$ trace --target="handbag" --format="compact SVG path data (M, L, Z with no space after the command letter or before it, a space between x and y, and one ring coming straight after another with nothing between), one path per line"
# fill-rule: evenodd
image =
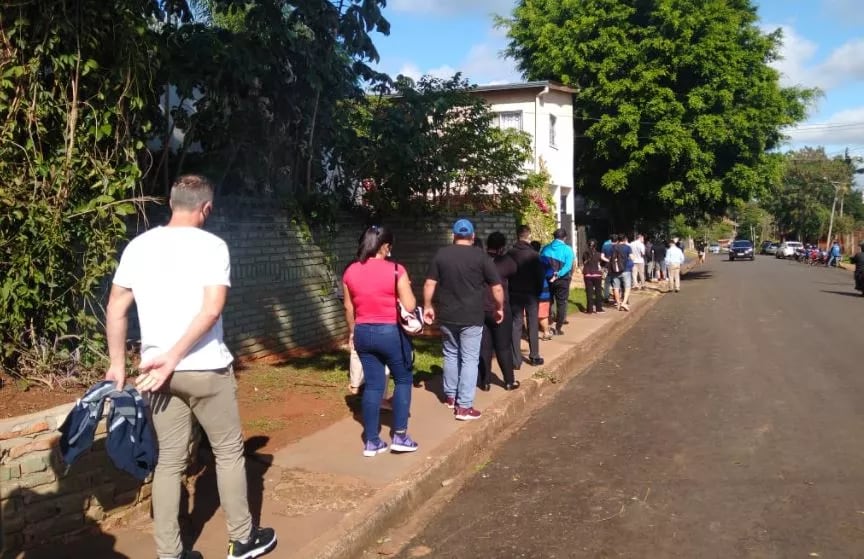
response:
M399 326L399 331L400 345L404 360L408 364L409 368L413 369L415 361L415 353L413 343L408 336L412 336L420 334L423 329L423 315L422 310L418 305L415 309L413 313L408 312L404 307L399 300L398 291L398 264L394 263L394 294L396 306L397 322Z
M398 264L394 263L394 292L396 301L397 321L403 332L410 336L415 336L421 334L424 327L422 307L416 306L413 312L408 312L399 300L398 293Z

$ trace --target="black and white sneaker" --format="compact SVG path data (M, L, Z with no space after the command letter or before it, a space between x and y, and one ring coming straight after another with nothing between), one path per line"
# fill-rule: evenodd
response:
M261 528L253 526L250 536L246 543L238 541L231 541L229 542L227 559L254 559L272 551L276 547L277 540L274 529L268 528Z

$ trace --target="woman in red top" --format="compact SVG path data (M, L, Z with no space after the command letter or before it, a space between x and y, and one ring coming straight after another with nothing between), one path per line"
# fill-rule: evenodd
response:
M419 446L407 435L412 386L411 346L397 321L397 298L408 311L413 311L416 303L408 275L403 267L388 260L394 239L392 232L385 227L373 226L366 230L360 241L356 261L348 267L343 276L344 305L350 334L349 343L357 352L362 363L366 384L362 399L364 455L370 457L386 451L389 446L380 439L380 403L386 386L385 365L390 369L395 385L392 401L393 423L391 450L398 452L414 452Z

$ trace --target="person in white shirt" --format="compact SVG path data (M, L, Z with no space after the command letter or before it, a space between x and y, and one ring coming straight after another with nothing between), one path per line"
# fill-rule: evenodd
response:
M124 250L113 280L106 316L106 328L110 365L105 377L123 388L126 382L126 342L129 308L136 303L141 337L141 361L137 389L150 396L153 424L159 444L159 455L153 479L152 498L155 540L159 559L188 559L202 557L199 553L183 549L178 518L182 477L186 469L194 416L207 435L215 457L220 501L225 513L229 537L228 558L257 557L274 549L277 540L273 529L254 527L248 504L243 438L236 396L236 382L232 367L233 357L223 342L222 314L230 283L230 261L228 248L222 239L201 229L213 208L213 187L206 178L195 174L179 177L171 188L170 205L173 214L167 226L154 228L133 239Z
M645 270L645 255L646 249L643 235L638 234L635 240L630 243L631 251L631 260L633 261L632 278L633 289L644 289L646 277Z
M669 247L667 251L665 261L667 265L669 278L669 287L676 292L680 292L680 287L681 267L684 262L685 258L683 251L678 247L674 239L669 243Z

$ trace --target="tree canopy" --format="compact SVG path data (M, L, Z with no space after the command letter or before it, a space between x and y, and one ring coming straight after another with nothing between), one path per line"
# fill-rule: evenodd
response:
M405 213L413 209L425 214L435 207L443 207L455 201L459 204L490 203L487 193L490 189L502 197L520 189L526 176L525 164L530 158L530 138L523 132L510 129L502 130L493 124L493 114L483 99L471 93L471 85L458 74L447 80L427 76L416 82L401 76L392 87L385 90L386 95L371 96L343 105L351 130L335 145L332 155L342 183L359 186L367 204L382 213Z
M819 241L828 231L831 211L836 194L835 219L833 233L841 234L850 232L853 227L864 223L861 200L861 193L852 189L854 170L850 160L844 156L828 157L823 148L805 148L786 154L784 172L781 181L766 192L760 200L760 206L772 214L780 236L810 242Z
M655 223L680 213L693 219L705 214L719 215L736 202L757 195L779 180L781 162L766 153L783 142L782 128L804 119L807 102L818 92L779 86L779 73L768 65L777 58L782 39L780 31L766 34L759 30L756 9L749 0L643 0L635 3L618 0L520 0L510 19L502 20L510 40L508 52L529 79L551 79L578 88L574 109L576 182L586 195L608 208L622 227Z

